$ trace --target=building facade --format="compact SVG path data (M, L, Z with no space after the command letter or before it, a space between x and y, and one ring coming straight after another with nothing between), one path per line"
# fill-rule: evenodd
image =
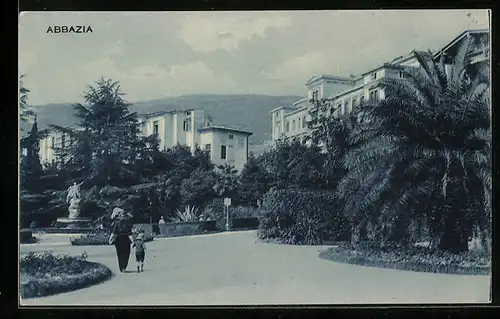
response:
M360 104L368 100L379 100L385 98L385 94L380 85L383 78L396 78L404 76L399 70L399 66L420 67L414 51L405 56L401 56L368 70L360 75L352 75L348 77L341 77L330 75L324 75L314 76L306 82L307 96L289 106L281 106L270 111L272 136L273 141L283 138L297 139L303 141L308 133L307 122L311 120L311 116L315 111L315 102L324 98L332 99L333 105L330 114L337 117L348 114ZM452 61L461 42L468 37L472 37L473 50L470 55L471 62L469 71L473 73L479 64L489 62L489 30L466 30L452 40L434 55L434 59L440 59L443 54L446 70L450 69Z
M188 110L186 111L165 111L146 114L139 114L138 119L141 136L147 136L156 135L158 138L160 150L166 150L177 145L185 145L189 147L193 153L196 147L209 151L212 162L217 165L221 165L228 164L232 165L240 172L248 160L248 138L252 133L229 127L212 125L209 121L204 110ZM40 140L40 160L43 166L58 161L55 149L60 148L64 148L74 142L65 134L52 131L44 138Z

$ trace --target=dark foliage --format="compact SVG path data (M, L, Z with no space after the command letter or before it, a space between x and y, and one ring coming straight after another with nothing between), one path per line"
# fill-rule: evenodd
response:
M327 240L340 237L345 233L346 229L339 211L335 211L336 203L336 199L333 193L329 191L310 190L297 188L290 188L288 189L271 189L264 197L258 235L260 239L277 239L285 243L294 244L320 244Z

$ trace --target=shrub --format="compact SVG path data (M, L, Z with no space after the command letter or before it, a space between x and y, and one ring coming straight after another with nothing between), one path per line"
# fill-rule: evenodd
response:
M336 200L334 194L329 191L320 191L295 188L290 188L286 189L271 189L264 197L258 232L259 239L276 239L282 242L290 244L320 244L327 240L335 239L345 232L344 221L335 209L336 205Z
M176 210L176 214L179 220L183 222L187 222L196 221L198 220L200 215L199 215L198 211L200 209L194 206L186 205L184 211Z
M161 233L160 237L171 237L188 236L197 235L215 232L216 228L215 221L210 221L208 222L188 222L168 223L159 225L160 233Z
M232 219L241 218L249 218L258 217L260 214L260 209L256 207L246 206L238 206L236 207L230 207L230 216Z
M20 232L20 243L22 244L33 243L37 242L37 240L36 238L32 236L32 231L28 229L21 229Z

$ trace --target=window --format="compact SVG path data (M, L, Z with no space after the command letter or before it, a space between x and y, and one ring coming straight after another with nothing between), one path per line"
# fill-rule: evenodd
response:
M331 107L330 110L330 116L333 116L335 113L335 107Z
M187 132L190 131L191 122L190 119L185 119L183 123L183 131Z
M238 142L239 147L244 147L245 143L245 141L243 137L239 137Z
M279 133L280 129L279 131L279 125L276 125L275 128L275 135L278 136L280 132Z
M303 116L302 121L302 127L304 127L305 129L306 125L306 118L307 117Z
M61 148L64 148L65 146L65 137L64 133L61 137Z
M349 102L347 101L345 101L344 104L343 114L348 114L349 110L348 109Z
M399 78L404 78L405 77L404 72L405 71L399 71Z
M318 101L319 99L319 90L315 90L314 92L313 90L312 99L314 101Z
M369 99L373 101L377 101L378 99L378 90L371 90L369 93Z
M159 125L158 121L154 121L153 124L153 134L156 136L160 135L159 134Z
M356 102L357 104L357 100L355 96L353 99L352 97L352 108L356 107L357 106Z
M54 149L55 145L55 137L52 137L52 146Z
M377 78L377 73L375 72L371 74L371 78L372 80L376 80Z
M342 105L340 104L338 104L335 111L335 115L337 116L341 115L341 109Z
M301 118L298 118L297 126L299 130L301 127Z
M221 145L221 159L226 159L227 155L226 147L225 145Z
M360 105L364 103L365 99L364 95L363 94L360 98Z
M290 128L289 125L290 127L289 122L288 120L286 123L286 127L285 130L288 134Z
M229 136L229 140L233 140L234 138L234 137L231 133Z
M296 122L294 119L292 122L292 131L295 131L296 127Z

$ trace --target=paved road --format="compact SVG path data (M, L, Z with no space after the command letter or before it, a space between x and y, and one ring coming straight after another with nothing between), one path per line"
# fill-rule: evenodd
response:
M21 300L21 305L185 305L330 304L413 303L489 303L490 276L464 276L408 272L397 270L373 268L336 263L318 258L318 252L327 247L307 246L289 246L256 242L255 232L250 231L191 237L164 239L157 239L148 245L144 272L139 274L131 271L135 268L135 259L129 265L130 273L118 273L116 257L113 246L70 246L68 236L47 236L40 244L22 245L21 252L49 250L76 255L86 251L90 260L102 263L111 268L114 274L111 279L103 283L80 290L47 297Z

